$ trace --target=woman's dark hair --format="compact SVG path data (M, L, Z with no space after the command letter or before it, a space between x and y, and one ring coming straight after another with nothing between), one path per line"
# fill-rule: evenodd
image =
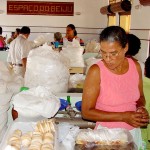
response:
M149 78L150 78L150 56L146 59L145 64L145 76Z
M128 42L128 52L127 50L126 55L133 56L135 56L139 51L141 47L141 43L140 39L136 36L132 34L127 34Z
M77 32L75 26L72 24L70 24L66 27L72 28L70 29L74 30L74 36L77 36Z
M113 42L119 42L122 47L122 48L126 48L125 47L127 43L127 37L126 33L124 29L118 26L108 26L110 27L106 27L100 34L100 42L104 41Z
M20 28L16 28L17 35L18 34L20 34L21 30Z
M23 26L21 29L20 33L23 34L30 34L30 28L26 26Z
M0 34L2 34L2 27L0 27Z

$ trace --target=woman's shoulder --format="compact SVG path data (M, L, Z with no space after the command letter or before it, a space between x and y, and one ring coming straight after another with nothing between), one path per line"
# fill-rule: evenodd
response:
M136 59L128 58L127 58L129 62L129 63L133 63L135 66L139 74L141 74L142 70L141 72L141 67L139 63Z
M90 67L89 72L92 72L90 73L94 74L98 72L100 72L100 66L99 68L98 64L94 64Z

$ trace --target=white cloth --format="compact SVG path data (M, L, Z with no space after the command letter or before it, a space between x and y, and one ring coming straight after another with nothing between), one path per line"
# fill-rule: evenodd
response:
M135 128L131 130L130 131L130 132L132 136L134 141L138 148L138 150L143 150L142 147L142 142L141 129L139 128Z
M31 44L26 38L24 35L20 34L16 39L11 42L9 51L8 56L8 57L7 61L12 63L13 64L22 64L22 60L23 58L27 58L29 52L32 48Z

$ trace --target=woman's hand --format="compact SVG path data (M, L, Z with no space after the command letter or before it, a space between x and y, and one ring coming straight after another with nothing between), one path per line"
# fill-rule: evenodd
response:
M123 121L136 128L140 127L144 127L148 125L149 121L149 116L146 115L148 114L144 111L139 110L141 111L140 112L136 112L130 111L124 113L123 117Z
M142 106L137 108L137 112L143 113L141 114L143 115L142 118L146 119L150 119L149 116L149 114L145 107Z

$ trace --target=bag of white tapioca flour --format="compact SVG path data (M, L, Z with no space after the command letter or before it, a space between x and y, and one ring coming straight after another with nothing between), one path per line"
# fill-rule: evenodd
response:
M70 77L68 65L65 58L58 52L54 51L50 46L45 45L30 51L29 55L27 59L27 63L25 77L25 86L31 88L39 86L43 86L47 88L50 91L48 92L59 93L63 93L67 92L68 89L69 75Z
M48 118L50 118L54 116L57 112L60 107L60 100L56 96L49 92L47 88L41 86L37 86L39 87L28 89L30 90L23 91L17 94L13 97L13 101L14 109L18 112L19 116L21 116L29 118L41 117L42 116Z

